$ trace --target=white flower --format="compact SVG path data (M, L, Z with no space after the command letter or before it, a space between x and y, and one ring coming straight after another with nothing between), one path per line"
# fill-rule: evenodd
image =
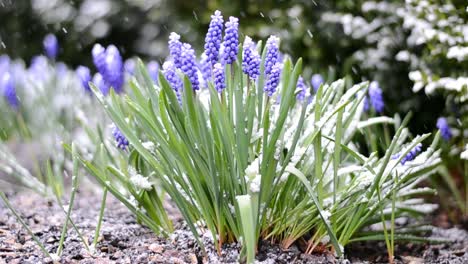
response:
M468 160L468 143L465 147L465 150L460 154L460 158L466 160Z
M250 165L249 164L245 170L245 173L249 180L253 180L259 173L259 161L257 157Z
M150 141L146 141L148 142L144 142L142 143L143 147L149 151L154 151L155 147L155 144L152 142Z
M130 177L130 182L138 188L146 190L150 190L151 189L153 184L148 180L148 178L143 176L139 174L136 174Z
M260 192L261 180L261 175L259 174L258 173L252 181L251 179L250 186L250 190L252 193L256 193Z

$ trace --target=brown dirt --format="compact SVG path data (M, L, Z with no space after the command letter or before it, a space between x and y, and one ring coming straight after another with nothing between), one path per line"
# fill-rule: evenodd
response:
M168 206L171 215L177 223L178 230L168 238L156 236L147 228L140 226L130 212L109 195L98 246L93 254L87 253L75 231L70 227L60 263L237 263L239 256L239 244L225 245L221 257L216 253L208 235L201 237L207 245L207 254L203 255L190 232L184 226L177 212ZM277 246L262 241L257 258L257 263L387 263L385 243L373 242L355 244L346 248L346 259L339 260L328 254L303 255L295 244L287 251L282 250ZM29 192L21 192L16 194L10 194L9 199L37 236L45 245L49 252L55 252L58 245L65 214L55 203ZM456 228L445 229L434 227L431 236L449 239L454 242L438 245L416 244L409 243L399 244L396 249L396 263L468 263L468 233L464 230ZM7 208L0 201L0 263L51 263L50 259L45 258L37 246ZM78 193L71 217L89 242L92 242L100 204L100 196L89 193Z

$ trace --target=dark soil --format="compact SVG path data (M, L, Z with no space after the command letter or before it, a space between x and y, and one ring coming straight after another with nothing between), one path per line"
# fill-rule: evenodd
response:
M140 226L130 212L116 200L109 196L98 244L93 254L86 251L75 231L70 226L60 263L67 263L238 263L240 245L236 244L224 246L221 256L216 252L208 234L203 235L202 239L206 245L207 254L203 255L194 238L184 226L177 212L172 207L168 209L175 222L179 223L177 231L168 238L158 237L147 228ZM265 241L260 244L257 261L259 263L386 263L387 259L385 244L380 242L357 243L346 248L346 259L339 260L329 253L308 255L302 254L299 248L294 245L287 251ZM453 242L435 245L407 243L398 245L396 249L396 263L468 263L468 233L464 230L455 227L448 229L434 227L431 236L448 239ZM36 235L45 245L49 252L55 252L58 246L65 214L56 204L29 192L22 192L9 196L10 201L26 221ZM0 263L52 263L42 253L32 239L17 221L8 209L0 201ZM78 193L71 217L88 241L92 241L99 211L101 197L87 193Z

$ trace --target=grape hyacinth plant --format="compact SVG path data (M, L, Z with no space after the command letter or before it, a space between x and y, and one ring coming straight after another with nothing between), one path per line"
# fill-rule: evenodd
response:
M174 33L170 34L169 46L170 54L159 73L157 86L153 84L144 64L139 60L135 77L130 82L130 92L118 97L112 89L106 97L96 86L92 89L103 108L118 128L117 145L125 147L132 169L103 163L78 154L73 157L79 159L87 171L137 215L138 219L157 233L166 234L172 231L161 205L159 187L174 202L202 249L201 234L208 234L220 254L223 244L241 242L245 249L241 261L254 262L256 249L260 240L269 240L288 248L299 240L305 242L307 254L321 248L342 257L347 244L357 241L376 239L388 241L387 230L368 231L373 224L389 222L394 216L423 215L425 211L418 211L419 206L425 205L424 201L409 198L428 193L428 188L418 189L418 184L429 176L440 163L437 137L422 153L421 143L430 135L417 136L410 140L406 127L409 117L400 122L388 117L374 117L367 119L363 112L363 102L369 83L362 83L347 87L344 80L321 84L310 103L306 104L300 99L306 86L301 86L302 60L293 61L289 56L279 57L278 39L272 35L264 46L260 40L256 45L249 36L245 36L242 48L242 60L233 57L232 64L220 64L216 45L222 34L218 27L223 24L221 13L216 11L206 38L210 51L206 55L212 66L212 78L206 80L206 88L200 87L199 78L202 74L197 64L195 51L190 44L180 42L180 37ZM365 128L394 123L396 131L382 157L375 152L369 154L358 152L355 139ZM125 199L115 184L107 180L109 173L123 183L132 183L122 185L137 201ZM404 238L408 229L392 228L392 239ZM225 77L227 71L233 79Z

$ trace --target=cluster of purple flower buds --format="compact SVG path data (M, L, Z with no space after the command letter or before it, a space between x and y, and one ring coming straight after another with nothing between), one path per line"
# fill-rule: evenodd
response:
M267 82L264 88L264 92L270 97L275 93L280 80L280 77L283 65L281 63L277 62L272 68Z
M178 75L177 76L176 67L173 61L167 60L169 61L164 62L162 71L164 75L164 76L170 85L175 91L177 97L179 101L180 104L181 100L181 96L182 82Z
M219 52L221 44L222 38L223 25L224 21L220 11L217 9L211 17L211 20L205 40L205 53L207 56L212 66L219 61Z
M244 41L243 48L243 54L242 69L244 73L248 75L251 79L256 80L260 73L260 67L261 59L255 44L250 37L246 36Z
M126 138L122 133L118 127L115 124L113 125L112 134L117 144L117 147L123 150L126 150L129 144L129 142Z
M275 36L270 36L267 41L266 43L266 47L267 51L265 61L265 76L268 76L272 71L273 66L276 64L279 58L279 38Z
M401 163L403 165L405 165L406 162L414 160L418 154L422 151L422 144L420 143L416 145L406 156L402 158ZM400 156L400 154L396 154L391 158L394 159L398 159Z
M226 88L225 79L224 67L219 63L216 63L214 66L213 73L214 81L214 85L217 91L220 93Z
M235 17L231 17L230 16L229 21L226 22L225 26L226 26L224 39L223 44L224 48L223 55L223 59L224 63L228 64L232 64L237 59L238 47L239 43L238 30L239 25L238 20L239 19Z

